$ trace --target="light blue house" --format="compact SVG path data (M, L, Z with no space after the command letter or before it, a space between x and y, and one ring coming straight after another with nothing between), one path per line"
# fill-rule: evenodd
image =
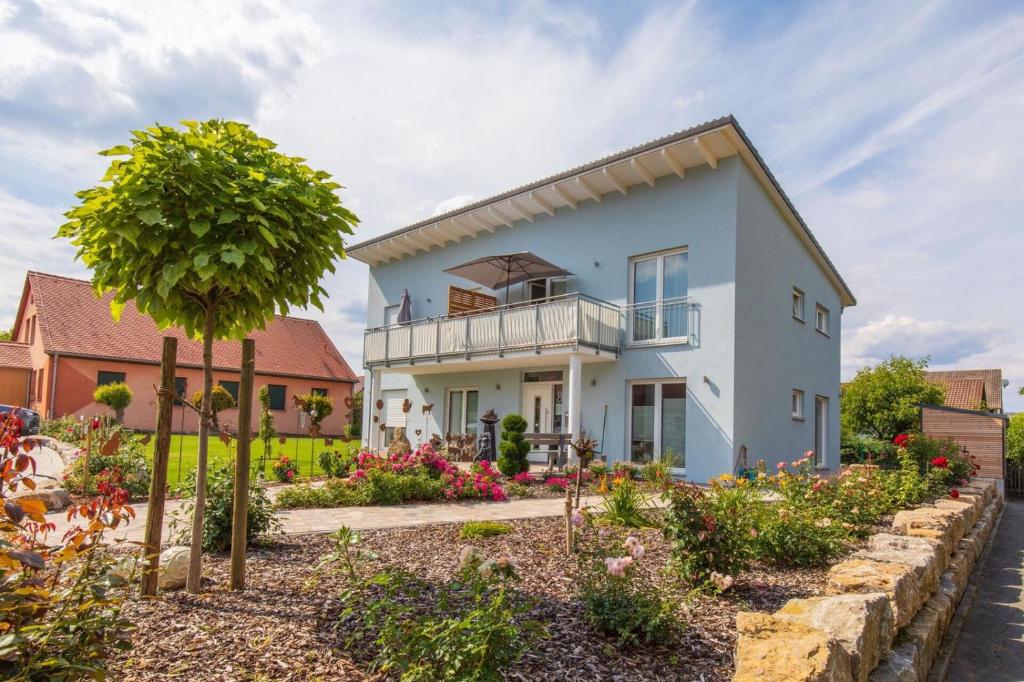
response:
M535 433L590 433L608 461L671 457L677 474L701 482L764 458L770 466L814 450L820 468L838 469L841 313L854 297L734 118L729 116L644 144L350 247L349 256L369 264L368 327L363 344L367 380L363 432L368 447L386 447L392 428L403 425L414 445L437 433L480 433L479 417L487 410L524 415ZM495 292L444 271L477 258L529 251L572 274L518 284ZM403 290L410 292L412 322L397 324Z

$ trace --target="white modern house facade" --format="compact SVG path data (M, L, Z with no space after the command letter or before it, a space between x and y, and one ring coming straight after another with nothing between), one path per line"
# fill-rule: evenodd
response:
M841 314L856 299L731 115L670 135L352 246L347 253L370 266L367 326L363 360L367 375L362 432L367 447L386 447L393 426L403 426L414 445L437 433L480 433L483 412L522 413L535 433L589 433L608 461L670 458L676 474L698 482L765 460L770 466L813 449L821 469L838 469ZM483 256L529 252L567 270L568 276L526 282L490 292L444 270ZM449 297L476 288L491 305L451 315ZM412 321L398 325L397 312L405 289L410 294Z

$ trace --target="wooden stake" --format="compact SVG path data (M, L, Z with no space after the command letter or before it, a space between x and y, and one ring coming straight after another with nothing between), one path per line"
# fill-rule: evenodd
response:
M90 419L87 424L86 443L83 466L82 481L82 494L87 496L87 492L89 477L89 456L91 451L93 436L92 420Z
M573 494L571 486L566 485L565 513L566 553L570 555L574 552L573 531L572 519L573 503Z
M239 391L238 412L238 432L234 472L232 536L231 547L231 572L230 585L232 590L245 590L245 571L247 536L247 521L250 467L251 424L254 382L255 340L246 338L242 342L242 362Z
M162 540L162 528L165 505L174 400L174 379L176 364L177 338L166 335L163 340L160 387L158 394L157 427L157 437L155 445L144 545L146 553L146 567L142 575L141 592L142 596L156 596L159 573L159 557Z

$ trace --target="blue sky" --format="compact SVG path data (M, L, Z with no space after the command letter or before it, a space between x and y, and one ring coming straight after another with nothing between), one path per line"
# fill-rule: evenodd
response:
M1018 269L1024 242L1024 7L1018 2L701 3L582 2L188 3L31 2L0 0L0 265L0 281L10 293L0 307L0 324L11 323L26 268L85 276L69 245L50 239L77 191L98 182L105 162L95 151L126 141L129 128L190 118L227 117L248 121L288 152L305 156L345 184L343 199L363 220L359 238L370 237L432 214L728 112L736 115L860 300L843 315L843 376L894 353L931 356L933 367L1001 367L1012 385L1006 393L1010 409L1024 409L1016 390L1024 381L1024 282ZM329 308L317 316L354 365L360 356L366 286L365 266L349 260L328 280Z

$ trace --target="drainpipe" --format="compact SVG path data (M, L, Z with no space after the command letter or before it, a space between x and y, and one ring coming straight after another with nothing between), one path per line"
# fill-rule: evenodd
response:
M53 357L53 367L51 381L50 399L48 402L48 418L53 420L55 413L54 409L56 392L57 376L59 361L59 352L54 352Z

